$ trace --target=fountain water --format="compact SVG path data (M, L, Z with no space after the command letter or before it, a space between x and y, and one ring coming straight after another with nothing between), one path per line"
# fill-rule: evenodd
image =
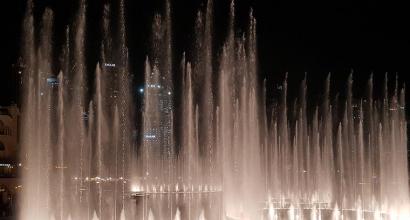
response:
M180 209L177 209L174 220L181 220L181 214L179 210Z
M74 24L66 29L60 64L53 63L53 13L49 8L45 10L39 31L34 24L33 2L29 0L23 26L23 41L22 55L27 68L24 78L23 123L22 129L23 187L20 219L150 219L392 219L405 219L409 217L409 193L404 89L400 89L397 82L393 92L389 94L387 74L385 80L384 97L380 99L373 98L373 77L369 78L367 96L361 99L352 99L353 75L347 81L346 100L330 101L330 76L326 79L322 101L316 108L312 117L308 116L306 79L301 82L300 95L293 106L287 103L287 79L283 80L281 97L268 118L265 100L265 86L261 86L258 79L256 21L251 10L247 32L236 37L234 1L230 6L227 37L219 55L213 51L213 1L208 0L205 9L197 14L195 30L195 47L190 56L184 54L179 68L173 66L171 3L166 0L164 14L155 16L152 27L152 47L145 63L144 107L140 146L135 148L131 83L126 42L124 0L118 0L118 13L113 13L111 5L105 5L102 22L101 58L95 69L94 80L89 80L85 62L86 3L81 0ZM46 83L55 65L60 67L57 84ZM119 16L116 35L110 31L114 14ZM181 74L182 82L176 82L174 73ZM180 106L174 104L175 97L182 99ZM181 95L173 88L180 85ZM37 44L35 38L37 31L39 37Z

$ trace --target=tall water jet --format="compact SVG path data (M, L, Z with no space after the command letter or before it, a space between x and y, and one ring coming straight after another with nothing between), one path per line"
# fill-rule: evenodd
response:
M213 111L214 113L214 98L212 81L213 79L213 70L212 55L213 39L212 41L213 27L212 21L213 13L213 0L208 0L204 11L198 11L195 30L196 39L194 47L193 78L196 83L194 87L199 87L198 91L194 95L198 97L195 101L199 107L198 118L198 140L201 144L199 147L200 154L205 156L199 161L204 169L200 171L201 173L202 182L206 182L209 184L215 184L215 175L216 171L215 162L215 148L214 135L215 131L213 130L214 124Z
M259 105L260 101L256 75L256 37L255 22L251 12L250 15L250 23L248 31L249 38L241 38L235 39L233 34L234 30L234 6L232 1L231 6L228 37L222 53L220 76L219 95L218 93L221 120L218 125L221 133L217 148L220 149L223 181L224 204L227 205L226 212L232 216L243 216L243 218L250 218L257 215L258 207L254 206L262 200L261 194L260 190L264 188L264 181L261 181L262 171L261 151L263 142L260 138L260 133L263 128L260 124L258 116L259 112ZM244 211L242 207L247 207Z
M132 79L130 73L129 66L129 62L128 49L126 43L126 30L125 5L124 0L120 0L120 20L119 24L120 28L120 39L121 51L119 55L121 65L119 83L120 81L120 102L118 103L120 112L121 133L121 137L120 141L121 145L121 177L129 179L131 175L129 172L130 169L129 164L131 159L130 155L133 151L133 140L131 134L133 125L129 122L134 118L133 113L134 111L131 93L131 87ZM126 208L125 207L125 195L127 190L125 183L127 182L121 181L121 193L122 191L121 199L122 209Z
M67 116L71 119L68 127L72 128L74 126L78 128L67 130L66 138L71 141L67 141L67 153L67 158L70 158L70 177L78 177L79 186L74 189L68 186L66 190L75 190L77 196L68 195L69 200L76 208L77 213L72 213L73 217L87 213L88 218L91 218L92 213L90 211L89 205L90 195L85 189L87 186L86 179L89 168L88 167L91 162L89 160L91 152L87 148L86 140L87 132L86 124L84 120L87 116L87 108L86 95L87 89L85 53L86 19L86 4L85 0L80 0L78 4L77 15L72 29L73 33L73 47L72 52L73 60L69 61L70 54L68 54L66 62L70 65L71 63L70 71L66 73L68 81L67 87L70 88L71 92L67 92L68 102ZM80 207L88 207L87 209L83 209ZM68 43L70 39L66 39ZM67 45L69 48L69 43Z
M57 107L58 115L58 126L59 134L58 138L57 145L60 149L57 149L57 156L58 160L56 164L57 166L62 168L60 173L56 179L59 179L58 184L59 184L58 189L59 203L58 201L60 220L65 219L65 214L64 210L65 206L65 195L66 191L65 184L65 177L66 173L63 171L66 166L65 149L65 124L64 120L65 108L64 104L65 102L64 91L65 87L63 83L59 86L58 93L58 103ZM60 72L58 78L59 82L65 82L64 81L64 77L62 72Z
M51 105L52 91L46 83L45 79L47 79L51 71L52 66L52 51L51 38L53 23L53 13L47 8L42 18L41 37L37 52L34 51L34 28L29 26L33 24L33 6L31 1L28 1L24 27L25 39L25 53L24 58L28 65L28 84L25 90L26 100L23 104L27 107L23 111L23 120L27 122L26 126L22 129L23 133L22 147L25 153L23 157L24 164L29 168L24 174L23 182L27 183L27 187L24 193L22 202L24 209L20 215L24 218L32 217L37 218L46 218L51 214L50 210L49 183L50 174L47 170L52 167L51 160L51 142L50 131L51 127L50 116L51 114L49 106ZM40 129L35 128L41 123L44 127Z

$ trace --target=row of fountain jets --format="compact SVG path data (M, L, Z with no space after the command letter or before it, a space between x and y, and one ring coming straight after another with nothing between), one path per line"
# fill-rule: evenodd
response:
M298 100L292 105L287 102L287 80L283 80L281 97L277 100L272 111L266 110L265 85L258 80L256 21L250 11L248 30L239 36L235 34L235 7L232 1L229 13L226 39L218 54L213 49L213 1L209 0L197 14L194 47L191 58L184 55L180 66L173 66L171 3L166 0L164 13L154 16L152 28L152 46L145 62L145 82L142 120L134 124L138 117L134 105L126 36L124 0L112 3L120 5L116 14L107 3L102 18L102 35L100 63L116 63L112 65L97 65L94 75L87 73L86 51L87 7L85 0L80 0L74 22L66 28L65 41L59 52L53 44L54 16L52 9L45 9L39 26L35 25L33 0L28 0L23 26L22 57L25 65L23 92L22 126L23 192L20 202L20 219L234 219L409 219L409 192L404 89L400 89L397 82L393 92L389 92L387 74L382 99L373 98L373 78L369 78L366 97L353 99L352 89L353 83L352 76L347 80L346 99L330 98L331 77L326 78L322 99L309 117L308 112L306 79L302 81ZM50 86L46 80L57 66L60 70L57 85ZM331 210L332 215L326 217L324 210ZM53 55L60 53L58 63ZM178 107L174 100L182 100ZM177 85L182 88L178 95ZM118 23L112 27L112 20ZM93 75L95 80L87 80Z

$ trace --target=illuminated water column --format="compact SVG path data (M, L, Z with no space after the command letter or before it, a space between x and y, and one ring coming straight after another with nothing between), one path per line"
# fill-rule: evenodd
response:
M35 51L34 36L33 5L31 1L28 1L23 33L25 41L24 46L23 56L28 65L27 75L25 78L25 94L27 98L23 103L23 119L26 123L22 127L23 135L22 147L25 153L23 156L26 170L23 174L23 185L25 188L22 200L23 207L21 215L23 219L36 218L40 219L47 218L53 211L50 199L49 183L50 177L49 169L53 166L51 159L52 154L50 143L51 139L50 134L51 124L50 119L52 102L51 101L52 95L46 80L51 72L52 58L52 40L53 14L51 10L46 9L42 17L42 27L40 30L41 35L37 52Z
M200 82L196 87L197 87L195 102L198 106L198 142L201 143L199 147L199 151L201 155L199 163L200 164L199 169L201 169L199 178L203 179L200 182L205 185L216 184L217 171L215 165L216 155L214 131L214 100L213 87L212 83L214 70L212 60L213 55L212 52L213 41L212 37L213 31L213 0L208 0L205 11L198 11L195 29L195 37L193 61L193 81Z
M256 23L251 12L250 14L250 21L247 38L234 38L234 5L232 1L231 7L228 34L228 36L222 52L219 80L218 109L218 123L219 128L218 143L219 152L222 156L221 161L223 182L224 206L227 215L239 218L251 218L260 215L258 211L259 207L258 203L262 200L263 191L265 184L264 176L262 172L263 160L262 162L261 152L264 141L259 137L264 127L259 121L261 97L258 85L257 77L256 42Z
M77 15L72 28L73 34L73 48L71 53L69 38L67 38L67 50L66 61L70 68L67 77L68 82L67 91L68 95L67 112L66 118L70 118L66 136L67 140L67 153L66 157L69 158L70 168L69 168L71 175L78 178L79 184L75 189L76 194L68 194L68 198L73 208L70 209L73 218L85 216L89 218L92 216L90 203L91 197L89 184L85 182L86 177L90 177L90 153L91 155L90 144L87 140L87 132L86 123L88 103L85 96L87 90L86 69L85 57L86 5L85 0L80 0L77 11ZM72 52L73 60L69 60ZM67 190L74 190L73 188L67 188ZM68 179L66 181L72 181Z

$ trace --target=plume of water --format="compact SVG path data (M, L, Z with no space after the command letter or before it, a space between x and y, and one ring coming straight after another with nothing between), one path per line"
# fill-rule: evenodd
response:
M125 215L125 214L124 210L121 210L120 218L118 219L122 220L126 220Z
M92 218L92 220L99 220L99 219L96 212L94 212Z
M148 220L154 220L154 218L155 220L154 215L151 209L150 208L148 215Z
M181 213L179 209L179 207L176 211L175 215L174 220L181 220Z

